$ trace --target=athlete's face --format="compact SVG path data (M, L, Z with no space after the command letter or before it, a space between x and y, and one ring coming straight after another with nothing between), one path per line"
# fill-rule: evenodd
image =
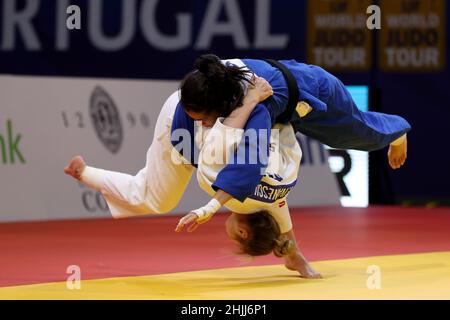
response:
M239 239L246 239L249 235L249 229L244 219L242 219L242 215L234 213L232 213L226 221L226 231L230 239L239 244Z
M193 120L198 121L200 122L202 126L207 127L212 127L216 121L217 120L217 116L202 114L203 113L198 113L191 111L186 111L186 112Z

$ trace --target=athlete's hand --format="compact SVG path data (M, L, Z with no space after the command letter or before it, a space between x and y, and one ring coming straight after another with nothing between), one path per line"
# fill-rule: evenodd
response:
M216 199L216 197L223 200L227 199L229 195L223 191L222 193L218 192L213 199L210 200L206 205L202 207L192 211L182 218L180 220L175 230L177 232L181 232L185 226L188 226L187 232L192 232L197 228L199 224L202 224L210 220L215 213L220 209L222 205L220 201Z
M229 127L241 129L244 128L246 123L254 109L258 104L266 99L272 95L273 95L272 87L270 85L265 79L258 77L253 77L251 85L249 83L248 92L244 98L241 106L232 111L230 115L224 119L223 124Z
M269 97L273 95L273 91L271 86L268 81L263 78L259 77L254 77L253 81L253 85L250 85L249 88L248 92L245 98L246 99L254 99L254 101L261 102L265 100Z
M178 224L175 230L177 232L179 232L183 231L184 227L187 227L187 232L192 232L198 228L198 227L201 223L198 222L199 218L197 214L193 212L190 212L182 218L180 219ZM202 221L202 223L206 222L207 220L206 221Z

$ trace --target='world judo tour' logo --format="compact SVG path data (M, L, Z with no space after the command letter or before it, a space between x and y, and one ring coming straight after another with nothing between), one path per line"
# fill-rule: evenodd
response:
M90 116L97 135L104 146L113 154L117 153L120 149L123 139L123 130L118 109L110 96L104 89L99 86L96 86L92 94L90 100Z

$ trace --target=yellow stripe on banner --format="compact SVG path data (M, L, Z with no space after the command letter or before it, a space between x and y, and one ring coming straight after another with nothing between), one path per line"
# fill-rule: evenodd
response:
M159 275L88 280L81 281L81 289L68 290L65 282L0 288L0 299L168 299L172 300L185 299L201 299L224 300L247 299L251 300L268 299L294 300L307 299L450 299L450 252L386 256L314 262L313 266L323 275L325 279L309 280L300 278L293 272L287 270L281 265L233 268Z

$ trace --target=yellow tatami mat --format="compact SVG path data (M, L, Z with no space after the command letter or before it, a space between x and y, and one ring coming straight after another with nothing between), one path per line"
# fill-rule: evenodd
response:
M295 273L287 270L281 265L221 269L147 276L114 278L95 280L81 280L81 289L68 289L66 282L51 283L0 288L0 299L168 299L172 300L185 299L203 299L224 300L247 299L255 300L266 299L298 300L303 299L450 299L450 252L431 253L374 257L314 262L313 266L325 277L319 280L308 280L299 278Z

